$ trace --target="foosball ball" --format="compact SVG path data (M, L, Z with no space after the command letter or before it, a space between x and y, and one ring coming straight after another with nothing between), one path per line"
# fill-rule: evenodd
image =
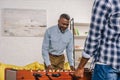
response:
M44 70L21 70L9 69L5 69L5 80L91 80L91 72L89 72L86 70L85 71L84 77L81 79L79 79L73 76L74 72L74 71L67 70L63 70L51 71L47 72ZM87 73L85 72L87 71Z

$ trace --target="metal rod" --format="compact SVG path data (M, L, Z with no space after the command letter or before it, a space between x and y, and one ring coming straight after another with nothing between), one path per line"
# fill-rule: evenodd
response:
M74 18L72 18L70 22L70 29L72 29L73 39L73 54L74 64L74 68L75 66L75 47L74 34L75 33L74 26Z

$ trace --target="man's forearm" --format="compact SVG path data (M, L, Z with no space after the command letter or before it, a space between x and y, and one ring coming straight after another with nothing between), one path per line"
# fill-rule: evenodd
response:
M90 58L85 58L83 56L78 66L78 70L79 69L85 68L84 67L88 61L89 59Z

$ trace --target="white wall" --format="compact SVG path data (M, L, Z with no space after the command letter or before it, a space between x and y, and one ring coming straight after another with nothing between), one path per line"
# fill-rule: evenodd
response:
M41 56L41 51L42 37L7 37L1 36L1 27L2 29L1 22L1 9L4 8L12 8L29 9L46 9L47 11L47 27L49 27L57 23L58 18L61 13L66 13L70 14L70 16L74 18L75 22L89 22L90 20L92 4L93 4L93 0L0 0L0 62L8 63L9 64L21 65L25 65L32 62L37 61L41 63L43 62L43 60ZM13 16L12 14L11 16Z

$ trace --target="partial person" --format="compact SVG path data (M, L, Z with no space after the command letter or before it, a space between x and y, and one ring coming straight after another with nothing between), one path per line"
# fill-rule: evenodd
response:
M82 54L82 58L78 66L78 67L75 72L75 76L81 78L85 75L83 75L84 71L84 67L90 58L93 57L95 66L93 70L92 79L93 80L120 80L120 0L95 0L93 5L92 14L91 20L89 33L87 38L85 42L84 50Z

